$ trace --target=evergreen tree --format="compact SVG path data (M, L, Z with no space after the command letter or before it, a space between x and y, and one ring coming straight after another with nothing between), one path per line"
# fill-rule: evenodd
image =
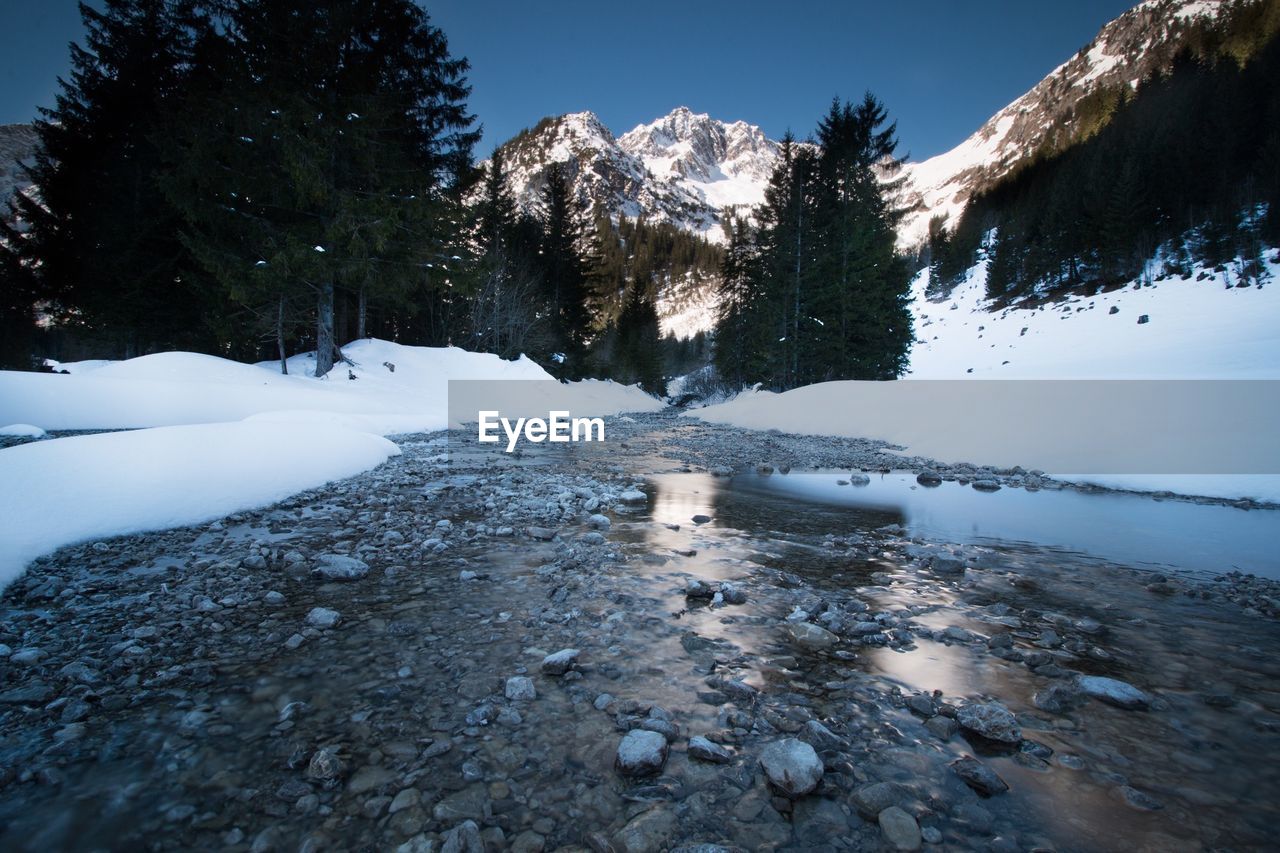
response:
M652 292L641 280L631 282L623 309L618 319L614 359L614 378L629 384L636 383L651 394L665 394L665 385L662 373L662 355L659 322Z
M388 304L422 301L430 289L451 287L464 265L459 198L470 177L471 117L465 112L467 62L450 57L445 37L410 0L322 0L246 0L234 6L226 34L212 50L217 74L191 96L186 114L192 119L175 133L174 171L165 184L169 198L183 209L186 242L207 274L239 303L251 307L280 304L308 293L315 306L316 376L326 375L335 357L334 304L340 289Z
M162 166L157 137L162 136L190 74L192 40L201 23L190 2L179 0L105 0L100 10L82 2L79 8L86 32L83 45L71 45L71 69L52 108L41 109L36 128L40 141L29 177L39 189L38 194L15 196L13 214L26 231L0 223L5 262L15 282L23 282L21 300L38 300L53 319L99 338L111 352L128 357L160 347L202 347L210 343L200 320L201 309L210 306L183 273L184 252L177 238L177 213L162 195L156 180ZM6 292L17 295L16 284Z
M543 237L541 250L547 309L552 319L553 340L558 357L550 360L560 366L555 373L565 378L578 378L583 375L585 346L590 332L587 309L587 273L580 251L579 205L573 196L567 168L564 164L555 164L548 169L543 196Z

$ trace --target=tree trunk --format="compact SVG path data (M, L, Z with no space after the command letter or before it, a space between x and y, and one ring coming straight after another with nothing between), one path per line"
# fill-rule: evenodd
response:
M276 324L276 339L282 374L288 376L287 358L285 346L284 329L285 299L282 295L279 300Z
M314 376L324 377L333 367L335 346L334 335L334 284L330 281L321 285L318 298L317 316L316 364Z
M367 302L366 289L361 287L358 294L357 327L357 339L362 339L366 338L367 330Z

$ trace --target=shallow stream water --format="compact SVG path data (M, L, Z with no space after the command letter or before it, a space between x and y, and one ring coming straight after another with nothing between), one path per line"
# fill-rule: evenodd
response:
M3 718L0 848L34 849L424 850L466 819L477 821L490 848L656 850L699 841L747 849L881 849L884 836L859 799L876 783L949 849L1174 850L1275 848L1280 817L1280 636L1279 623L1198 591L1206 569L1239 567L1274 577L1277 564L1265 549L1280 514L1122 496L1006 489L990 495L951 483L926 491L905 474L873 475L869 486L838 485L847 469L717 477L689 471L656 452L668 434L632 438L634 456L442 454L438 440L404 442L405 454L373 473L222 524L69 550L4 600L5 642L42 648L47 655L35 669L6 671L6 690L46 681L54 691L41 703L8 705ZM840 741L819 749L827 771L817 792L790 802L773 794L758 768L763 746L803 732L818 720ZM1091 700L1061 714L1040 710L1033 697L1079 673L1114 676L1151 694L1151 709L1133 712ZM678 729L661 775L632 781L615 771L615 751L625 730L669 717ZM1032 752L949 731L945 708L996 701L1015 713ZM798 609L880 622L885 643L848 633L826 650L796 644L786 619ZM578 490L600 493L638 480L648 493L643 504L612 504L606 539L592 543ZM355 583L318 582L308 571L316 553L358 554L373 570ZM963 754L977 755L1009 784L1009 792L982 798L948 767ZM738 582L747 603L720 607L685 598L688 579ZM920 548L961 546L968 565L961 574L937 574L919 559ZM725 766L689 758L686 740L701 733L718 739L734 756ZM564 678L539 673L541 658L564 647L581 650L581 667ZM326 780L308 774L319 749L341 757L341 773ZM505 700L506 677L532 676L536 700ZM334 629L302 628L312 606L342 611ZM61 669L77 660L99 678L78 686ZM92 706L86 718L67 724L66 706L79 700ZM524 534L531 522L555 528L554 542ZM303 551L306 571L291 573L284 552ZM264 554L265 570L241 567L246 554ZM928 693L934 717L906 704ZM286 603L264 607L266 590L281 590ZM755 697L728 689L726 680L755 687Z

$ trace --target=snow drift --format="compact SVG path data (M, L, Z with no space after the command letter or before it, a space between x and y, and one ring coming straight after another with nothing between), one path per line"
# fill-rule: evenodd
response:
M396 445L385 438L327 424L307 426L265 423L224 423L159 428L63 438L11 447L0 453L0 587L16 577L30 560L66 545L91 539L201 523L235 512L276 502L292 494L368 470L400 452Z

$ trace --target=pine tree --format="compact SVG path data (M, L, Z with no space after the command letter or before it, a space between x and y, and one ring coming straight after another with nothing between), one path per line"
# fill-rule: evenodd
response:
M11 271L21 272L27 294L57 321L95 336L117 354L130 356L162 346L208 346L200 321L204 301L183 273L184 252L177 238L177 213L162 195L156 181L162 167L158 143L189 76L191 44L200 23L189 3L178 0L105 0L100 9L81 3L80 12L86 31L83 45L71 45L71 69L52 108L42 109L36 127L39 139L35 165L28 173L39 194L16 196L14 214L26 233L5 225L2 245Z
M659 321L652 293L642 280L634 280L629 287L623 310L618 319L614 359L615 364L614 377L626 383L636 383L649 393L661 395L665 393L665 385L662 373L662 356Z
M445 37L410 0L327 0L318 4L299 0L246 0L234 6L216 77L208 88L194 93L187 113L193 120L176 132L174 175L166 182L167 195L184 210L187 243L207 273L239 303L249 306L273 305L309 293L315 306L316 377L328 373L336 353L333 305L340 289L391 305L422 300L431 289L451 287L464 265L460 216L462 188L471 180L470 151L476 137L466 110L465 60L450 58Z
M553 356L552 361L558 365L557 374L569 379L583 376L585 345L589 335L587 307L587 274L580 250L579 204L573 196L566 165L554 164L548 169L543 196L543 237L541 249L546 300L552 321L553 337L559 359Z

